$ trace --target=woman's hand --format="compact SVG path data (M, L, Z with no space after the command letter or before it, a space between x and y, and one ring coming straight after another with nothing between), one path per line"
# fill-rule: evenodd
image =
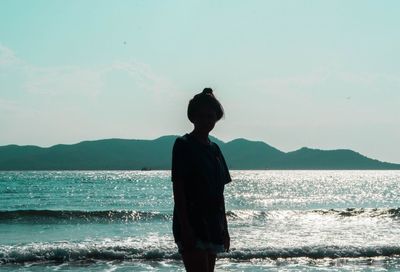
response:
M230 237L228 232L226 232L226 234L224 238L224 247L226 252L229 252L230 246Z

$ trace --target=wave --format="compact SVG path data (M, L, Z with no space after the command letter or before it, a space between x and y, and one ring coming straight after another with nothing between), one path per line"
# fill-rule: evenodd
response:
M400 208L351 208L347 208L345 209L339 209L319 210L315 210L315 212L322 214L332 214L345 217L358 216L379 217L400 217Z
M246 249L233 251L225 255L225 257L241 260L246 260L258 258L263 259L267 258L271 259L288 258L302 258L319 259L328 258L332 259L341 258L363 258L382 257L395 256L400 257L400 246L372 246L366 247L344 246L343 247L334 245L332 246L311 246L295 248L276 248L254 249Z
M176 259L180 257L174 248L152 248L148 246L140 247L141 242L137 241L134 243L127 241L104 240L106 241L93 241L71 242L67 241L63 242L41 243L35 243L15 245L0 245L0 264L34 262L48 262L50 261L59 262L99 260L125 260L146 259L150 260L165 259Z
M120 211L116 210L94 211L70 210L14 210L12 211L0 211L0 222L12 220L14 222L20 222L39 223L53 221L57 222L62 221L85 221L89 222L114 221L137 221L160 220L170 220L173 215L164 213L154 212L135 211L123 210Z
M301 216L306 214L315 213L325 216L348 217L354 217L358 216L367 217L386 217L395 218L400 217L400 208L346 208L344 209L327 209L305 210L281 210L263 211L245 210L227 211L227 216L232 219L245 220L254 219L259 220L289 216Z
M140 247L140 243L131 244L117 243L94 243L84 242L80 243L64 242L55 242L53 243L36 243L24 245L0 246L0 264L36 262L59 262L109 260L124 260L128 261L141 260L158 260L179 259L180 257L175 247L169 246L164 246L157 248L153 248L149 246L144 246ZM332 259L343 258L362 258L385 257L400 257L400 246L371 246L367 247L337 246L313 246L315 247L273 248L234 249L228 253L223 253L218 256L221 258L226 258L238 261L244 261L254 259L270 259L274 260L279 259L300 258L319 259L328 258Z
M79 221L87 222L88 223L93 222L97 223L119 221L127 222L136 221L154 221L159 220L164 221L168 221L172 220L172 213L149 211L119 210L87 211L79 210L14 210L10 211L0 211L0 222L12 221L14 223L61 223ZM371 217L388 217L395 218L400 217L400 208L349 208L345 209L297 210L283 210L265 211L243 210L235 210L226 212L228 218L232 220L267 220L272 218L276 218L290 216L300 216L311 213L317 213L323 216L352 217L358 216Z

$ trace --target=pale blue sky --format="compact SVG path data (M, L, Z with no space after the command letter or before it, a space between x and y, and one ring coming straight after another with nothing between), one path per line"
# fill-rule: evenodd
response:
M225 108L227 116L218 123L213 135L225 141L240 137L264 141L284 151L291 151L304 146L323 149L349 148L373 158L400 163L400 34L400 1L350 1L165 1L35 1L1 0L0 6L0 145L12 144L49 146L59 143L75 143L81 141L107 138L150 139L169 134L182 134L192 129L186 117L186 107L189 99L205 87L212 87Z

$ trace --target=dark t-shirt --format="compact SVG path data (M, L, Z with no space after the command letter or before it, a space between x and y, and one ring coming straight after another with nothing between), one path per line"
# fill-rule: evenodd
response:
M173 146L172 163L172 181L179 179L184 180L184 190L186 201L189 222L193 229L196 237L202 241L222 244L224 239L225 225L224 221L225 213L225 208L223 196L224 189L224 185L231 181L229 171L221 151L217 144L212 142L208 145L200 142L190 134L186 134L177 138ZM174 207L173 224L173 232L176 243L181 241L180 235L181 231L180 224L176 207Z

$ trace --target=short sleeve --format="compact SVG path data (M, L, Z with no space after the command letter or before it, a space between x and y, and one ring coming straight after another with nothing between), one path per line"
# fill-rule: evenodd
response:
M189 157L190 157L188 153L187 143L185 143L185 140L180 137L176 139L173 147L172 156L171 181L175 181L180 178L187 178L189 174Z
M222 164L223 169L222 170L224 174L225 177L224 184L226 184L232 181L229 171L229 170L224 157L218 145L216 145L218 150L219 154Z

